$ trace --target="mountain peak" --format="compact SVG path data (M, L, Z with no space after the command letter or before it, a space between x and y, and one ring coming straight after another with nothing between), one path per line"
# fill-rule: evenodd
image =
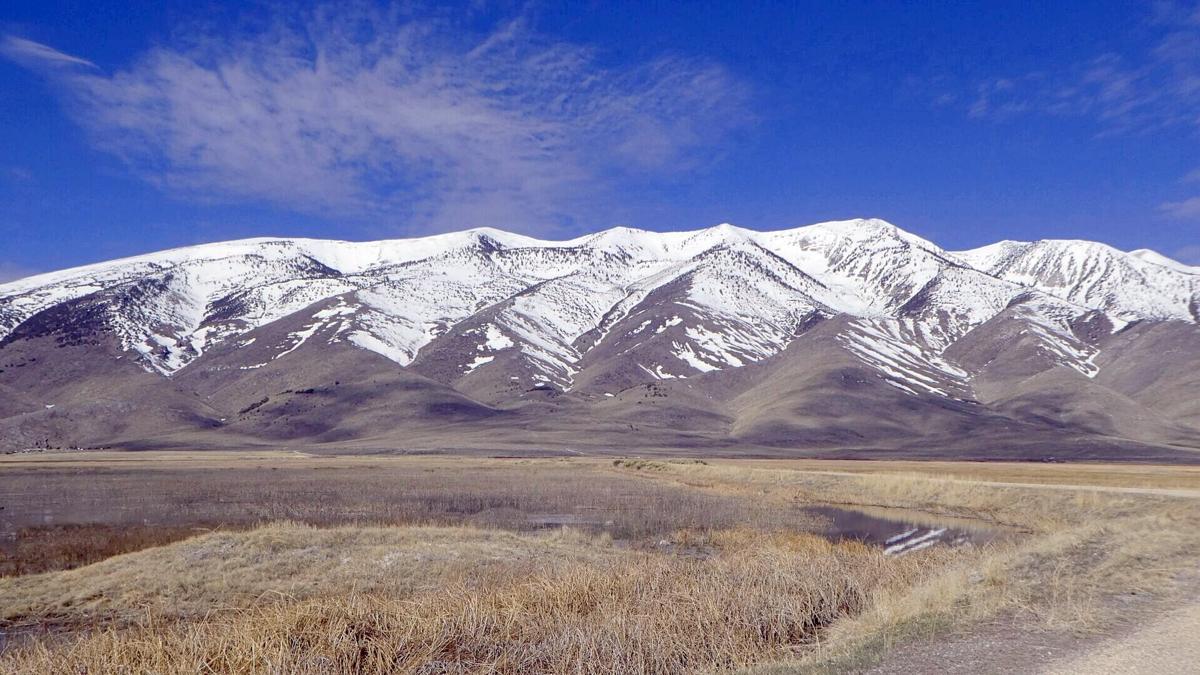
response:
M1131 251L1127 254L1143 261L1183 273L1200 275L1200 266L1191 266L1168 257L1151 249L1144 248Z
M1084 240L1044 239L1033 242L1002 242L955 254L958 258L987 273L1019 285L1035 288L1050 295L1090 308L1105 311L1120 322L1148 319L1196 320L1196 309L1200 304L1200 277L1186 267L1152 252L1126 253L1106 244Z
M730 244L749 240L759 233L739 227L729 223L722 223L707 228L685 233L687 237L687 242L693 246L700 246Z

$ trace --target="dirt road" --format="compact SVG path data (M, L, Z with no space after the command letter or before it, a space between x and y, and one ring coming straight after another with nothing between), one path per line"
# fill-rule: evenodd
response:
M1126 636L1104 642L1092 649L1051 664L1044 672L1048 675L1073 675L1086 673L1095 675L1138 674L1169 675L1200 672L1200 603L1194 603L1169 613Z
M1167 488L1051 483L1016 482L982 479L946 478L931 476L923 476L929 480L941 482L1013 488L1039 489L1143 495L1200 499L1200 490L1184 488ZM874 475L869 472L854 472L831 470L794 470L794 473L817 475L832 475L850 477L863 477Z

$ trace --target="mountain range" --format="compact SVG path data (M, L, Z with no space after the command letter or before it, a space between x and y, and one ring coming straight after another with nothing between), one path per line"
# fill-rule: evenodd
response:
M1089 241L1004 242L953 253L879 219L859 219L761 233L726 224L685 233L617 228L565 241L547 241L491 229L373 242L265 238L192 246L35 276L0 285L0 450L96 447L147 448L277 447L312 451L675 452L722 454L1194 461L1200 449L1200 271L1148 250L1125 252Z

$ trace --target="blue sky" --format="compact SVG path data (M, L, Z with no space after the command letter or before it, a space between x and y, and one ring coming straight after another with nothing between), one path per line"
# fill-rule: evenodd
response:
M511 3L471 2L460 5L169 2L164 3L8 1L0 18L0 279L172 246L248 236L310 236L371 240L487 225L546 237L564 237L621 224L657 230L692 229L726 221L763 230L858 216L878 216L954 250L1007 239L1088 238L1126 249L1145 247L1200 265L1200 5L1193 2L1064 2Z

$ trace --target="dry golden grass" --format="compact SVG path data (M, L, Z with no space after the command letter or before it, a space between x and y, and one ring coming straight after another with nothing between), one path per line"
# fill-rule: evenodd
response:
M1048 485L978 481L912 472L851 473L801 470L779 468L759 462L711 462L707 464L683 464L651 462L655 470L644 471L619 463L618 468L666 483L683 485L725 495L751 494L783 504L794 503L843 505L857 507L878 507L928 515L970 519L1030 532L1053 532L1100 518L1112 519L1145 512L1149 509L1180 500L1167 495L1143 494L1098 486L1060 488Z
M246 608L260 603L357 593L404 595L470 579L482 580L572 564L592 564L619 554L605 538L593 538L562 531L543 536L525 536L505 531L434 527L348 527L325 529L290 523L280 523L242 532L217 532L136 553L119 556L79 569L0 579L0 620L10 624L55 623L79 626L100 621L137 619L148 613L160 618L195 618L223 608Z
M572 494L599 509L605 499L625 504L623 529L648 534L676 523L663 546L640 548L575 531L525 533L457 527L313 527L283 523L244 532L220 532L114 558L75 570L0 579L0 617L11 625L45 622L87 629L34 640L0 657L3 672L321 672L700 672L749 668L758 673L837 672L866 663L889 646L1001 614L1047 627L1089 630L1107 621L1113 594L1164 592L1177 572L1200 560L1200 501L1157 494L1026 485L1070 482L1058 466L1048 480L1030 480L1031 467L1009 467L972 482L968 467L932 474L889 462L878 472L814 469L789 463L549 460L520 463L461 459L457 470L444 458L378 464L400 475L405 467L422 481L443 475L438 489L449 490L442 507L487 506L497 495L523 509L556 507ZM796 505L843 504L928 519L963 518L1002 526L1014 535L983 548L933 549L894 559L859 544L835 544L780 527ZM1152 470L1096 469L1079 483L1139 488ZM355 460L336 460L357 481L364 466ZM518 495L520 472L536 495ZM1188 489L1187 480L1143 486ZM442 474L479 470L486 472L449 480Z
M893 644L940 632L1004 613L1051 629L1092 630L1104 624L1115 611L1106 601L1121 593L1169 593L1177 573L1194 567L1200 558L1200 500L1103 488L1082 490L1030 485L1021 477L1017 485L888 471L878 474L779 470L766 463L718 463L707 466L659 465L648 475L722 493L742 493L782 502L792 500L900 509L908 513L972 518L1000 524L1024 534L973 555L962 555L907 588L882 590L865 611L829 627L819 648L783 662L758 666L753 673L836 672L866 664Z
M207 537L112 560L99 587L89 578L103 571L90 568L30 579L37 589L0 588L0 596L18 592L15 615L77 611L57 595L72 584L91 584L84 596L107 596L88 610L113 613L150 603L145 620L114 626L63 642L43 642L8 654L0 663L5 672L350 672L690 672L743 666L811 646L820 630L867 608L877 592L909 586L952 554L942 550L895 560L859 544L833 544L817 537L733 531L702 535L713 554L704 557L614 550L603 542L579 536L534 536L423 528L373 531L364 549L357 531L320 531L294 526L276 526L259 531ZM299 573L305 580L235 611L215 612L201 621L169 621L172 610L152 603L164 593L194 611L204 604L246 603L251 588L269 589L278 574ZM214 587L216 574L195 575L176 566L198 547L221 549L221 567L237 588ZM323 551L334 550L351 570L309 570L314 559L295 546L302 538ZM397 568L380 575L381 553L406 558ZM430 544L455 560L431 565ZM414 575L422 581L415 586L394 580ZM530 557L531 566L510 559L513 554ZM496 564L484 574L476 567L488 560Z
M966 630L978 621L1006 614L1014 624L1081 634L1104 629L1120 610L1110 603L1116 595L1167 593L1174 587L1174 574L1193 566L1200 557L1200 540L1194 528L1200 521L1194 508L1088 525L1021 540L947 565L937 574L920 580L911 587L881 591L867 611L831 626L818 650L750 670L756 674L841 672L875 662L893 646L913 639Z
M722 463L749 468L765 468L781 470L876 474L898 474L966 480L977 482L1027 483L1031 484L1200 490L1200 466L1182 465L1081 463L945 461L905 460L844 460L798 459L794 460L747 460Z

